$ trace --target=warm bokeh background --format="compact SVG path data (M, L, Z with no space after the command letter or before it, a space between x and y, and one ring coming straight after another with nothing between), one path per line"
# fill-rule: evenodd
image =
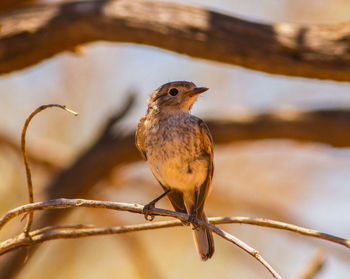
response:
M35 107L49 102L64 104L80 113L78 119L55 109L41 113L30 126L28 136L28 149L37 156L55 164L54 168L36 164L32 167L36 200L40 200L47 184L60 168L67 166L94 141L108 117L121 107L131 90L137 93L137 101L131 112L122 120L125 131L134 129L139 117L145 113L147 96L158 86L171 80L190 80L201 86L206 86L211 89L199 99L193 110L194 114L207 119L230 119L260 112L285 109L310 110L320 108L350 108L350 84L269 75L227 65L194 59L154 48L137 45L98 42L85 46L80 54L64 53L31 68L0 77L0 133L18 144L24 120ZM346 148L333 148L326 145L279 140L263 140L222 146L215 148L215 175L212 193L207 203L206 209L208 216L244 216L265 217L293 223L345 237L350 236L350 150ZM189 227L181 227L115 236L106 236L73 240L61 240L44 243L20 274L19 279L65 278L185 278L272 278L254 259L216 236L216 252L212 260L203 263L198 260ZM326 265L317 278L326 279L350 277L350 262L349 251L336 245L285 232L243 225L224 225L225 229L257 249L286 278L291 278L304 268L319 246L325 250L327 258ZM337 23L350 20L350 0L274 1L261 0L239 1L225 1L193 0L188 2L203 5L219 11L258 21L271 22L322 23ZM145 163L140 161L117 169L97 185L90 194L90 198L128 202L146 203L162 192ZM24 168L19 154L4 144L0 146L0 213L25 203L27 199ZM126 213L113 213L101 210L80 209L73 212L63 223L86 223L104 226L144 222L144 217ZM0 235L2 240L20 229L24 224L16 219ZM170 208L169 201L163 200L158 206Z

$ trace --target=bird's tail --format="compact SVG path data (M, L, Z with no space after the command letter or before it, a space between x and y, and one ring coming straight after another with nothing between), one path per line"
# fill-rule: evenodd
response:
M214 241L213 237L212 232L205 228L199 227L195 229L194 228L193 233L194 239L197 250L198 253L202 260L205 261L212 257L213 254L215 250L214 245ZM208 220L204 212L203 212L201 216L198 216L198 218L206 222L208 222Z

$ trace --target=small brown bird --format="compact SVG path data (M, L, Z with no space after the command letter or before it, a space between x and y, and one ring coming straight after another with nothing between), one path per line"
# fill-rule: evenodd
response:
M204 87L196 87L194 83L185 81L175 81L163 85L154 91L149 100L147 114L140 119L136 133L136 144L142 155L147 162L153 174L163 188L165 192L160 196L146 205L144 211L147 220L148 211L153 208L158 200L167 195L174 208L178 212L186 213L190 215L189 221L191 224L198 253L203 261L210 259L214 252L214 243L212 234L209 230L195 225L197 218L208 221L203 210L206 199L210 190L213 173L213 141L207 125L200 119L190 114L191 108L199 95L209 89Z

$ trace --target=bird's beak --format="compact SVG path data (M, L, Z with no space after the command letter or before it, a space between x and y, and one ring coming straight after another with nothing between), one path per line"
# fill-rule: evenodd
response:
M195 87L195 88L187 92L188 94L195 95L200 94L208 90L210 88L202 87Z

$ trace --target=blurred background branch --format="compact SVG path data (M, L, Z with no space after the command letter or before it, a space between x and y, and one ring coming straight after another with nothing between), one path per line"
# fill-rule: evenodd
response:
M350 110L346 109L323 109L312 111L302 111L288 110L257 114L252 114L247 116L242 119L232 120L206 120L217 145L228 144L241 141L246 141L270 139L287 139L308 142L312 142L325 144L336 147L350 147L350 131L347 127L350 120ZM122 110L115 115L111 116L109 120L96 143L88 148L85 155L80 155L84 158L94 156L91 161L96 162L96 158L101 158L104 169L109 170L122 163L117 162L121 160L127 163L133 162L141 159L134 145L134 132L127 133L119 132L123 136L118 136L117 124L128 112L131 109L135 99L135 95L129 95L125 105ZM57 170L61 167L55 162L46 157L44 152L40 154L33 153L29 150L28 156L31 162L48 168L53 171ZM6 135L0 135L0 146L7 147L19 153L21 147ZM108 155L108 150L112 150L119 149L122 142L126 155L115 158L113 151ZM76 164L80 164L81 160L77 160ZM107 160L108 157L112 157L115 159ZM113 129L115 124L115 134Z
M293 278L296 279L311 279L315 278L318 274L322 270L324 266L326 261L326 257L324 251L320 249L315 252L312 258L309 262L300 273L301 274Z
M2 0L0 3L0 16L1 14L1 13L9 11L15 9L21 8L40 2L40 0Z
M43 167L48 171L50 172L54 172L59 171L61 167L57 161L58 160L53 160L49 158L45 152L40 153L40 154L33 152L32 153L30 149L27 154L30 162L35 165L37 165ZM3 148L5 147L8 148L16 153L20 154L21 152L19 144L13 139L4 134L0 134L0 147Z
M350 40L349 23L327 26L309 26L285 23L268 25L248 21L211 11L204 8L176 3L164 3L148 1L108 1L95 0L40 6L19 10L0 17L1 32L0 37L0 73L4 74L31 66L64 51L76 51L80 45L95 41L128 42L149 45L196 57L240 66L273 74L343 81L350 81Z

